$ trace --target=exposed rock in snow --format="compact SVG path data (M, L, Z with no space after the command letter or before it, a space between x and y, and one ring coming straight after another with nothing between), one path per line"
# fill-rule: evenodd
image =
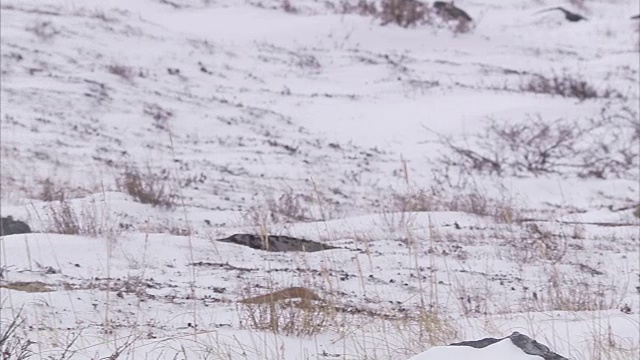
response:
M337 248L332 246L320 243L314 241L286 236L268 235L265 240L261 235L245 234L235 234L227 238L221 239L217 241L233 243L250 247L254 249L258 249L276 252L288 252L292 251L313 252Z
M31 233L31 229L25 222L13 219L12 216L1 217L0 228L0 236L18 234Z
M477 360L492 359L531 360L542 358L546 360L566 360L568 359L552 351L546 346L537 342L526 335L515 332L509 336L502 338L486 338L474 341L466 341L452 344L449 346L435 347L408 360L413 360L465 359L472 356Z

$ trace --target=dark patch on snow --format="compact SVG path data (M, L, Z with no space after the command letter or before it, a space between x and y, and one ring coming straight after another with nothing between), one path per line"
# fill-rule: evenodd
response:
M476 348L483 348L509 338L512 343L522 350L526 354L539 356L546 360L568 360L568 359L552 351L546 346L537 342L526 335L515 332L509 336L504 338L486 338L474 341L467 341L450 344L453 346L468 346Z
M338 248L332 246L309 240L296 238L287 236L271 235L264 237L259 235L247 234L235 234L224 239L220 239L217 241L233 243L250 247L250 248L276 252L290 252L294 251L309 252L314 252Z
M17 220L13 220L12 216L5 217L0 217L0 236L19 234L31 233L32 232L29 226L25 222Z
M506 338L484 338L480 340L465 341L456 343L449 344L452 346L469 346L475 348L483 348L498 342L505 339Z

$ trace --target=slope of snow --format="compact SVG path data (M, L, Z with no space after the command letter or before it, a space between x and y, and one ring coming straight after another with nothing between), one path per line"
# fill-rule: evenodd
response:
M511 342L507 341L500 341L496 343L480 349L464 346L442 347L434 347L425 352L410 358L407 360L442 360L446 359L457 360L467 359L471 358L481 360L499 359L522 360L539 360L540 356L529 355L525 353Z
M559 12L535 13L556 2L479 0L460 3L476 20L472 32L456 35L444 26L386 27L373 17L339 12L339 4L309 0L291 1L297 13L284 12L281 1L184 0L40 1L6 0L0 6L1 93L0 98L0 213L28 222L35 234L3 236L0 241L0 299L2 327L14 319L25 319L12 339L34 341L31 349L41 357L62 357L67 346L75 358L103 358L119 353L127 359L219 358L230 359L405 359L427 350L413 359L440 359L447 343L523 331L571 358L636 358L640 350L638 282L640 278L638 218L633 215L640 196L637 170L604 179L555 174L498 177L449 172L436 160L446 151L437 134L463 142L484 129L489 120L515 124L534 117L584 122L607 110L614 112L627 106L638 114L639 87L638 35L629 16L639 12L636 1L594 1L579 9L590 21L572 24L563 20ZM311 316L293 326L293 333L273 330L271 307L243 307L237 300L292 286L310 287L328 301L309 314L289 303L276 307L281 320ZM303 237L339 247L319 253L273 253L216 241L232 234L245 232ZM621 97L579 99L521 91L520 86L532 76L565 73L583 79L599 90L610 89ZM133 168L160 178L158 185L178 199L172 209L142 204L125 191L123 173ZM457 348L445 358L519 358L507 342L483 350ZM25 292L10 286L16 282L42 282L51 292ZM81 227L72 234L59 234L61 216Z

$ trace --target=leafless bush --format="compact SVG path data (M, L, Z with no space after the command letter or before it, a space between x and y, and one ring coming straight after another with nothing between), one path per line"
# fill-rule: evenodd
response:
M46 178L45 180L41 181L42 188L38 196L39 199L45 201L62 201L65 197L65 190L57 186L50 178Z
M458 330L455 324L455 320L447 316L447 315L431 306L426 305L419 308L417 314L406 317L398 321L391 322L391 325L395 327L398 333L411 334L408 346L411 348L424 348L425 345L435 346L448 344L454 341L458 338Z
M433 13L442 19L444 25L455 34L471 32L473 20L465 11L455 5L453 1L449 2L443 1L435 1L431 9Z
M423 24L427 22L431 15L428 6L421 2L416 0L381 0L381 10L378 15L382 21L382 25L386 25L392 23L406 28L412 26Z
M540 293L539 303L544 310L561 311L592 311L616 309L620 307L621 303L621 299L617 299L612 287L606 286L600 283L596 284L592 282L590 278L574 279L567 278L555 267L547 270L547 277L549 281L544 292Z
M107 71L112 74L118 76L123 79L129 82L133 81L133 79L137 76L138 72L136 69L130 66L119 64L112 64L107 66Z
M266 221L276 224L298 222L305 222L315 220L311 213L309 204L313 203L313 198L307 194L296 193L292 188L278 196L272 195L265 198L263 203L252 207L247 213L246 216L250 222L254 224L265 225Z
M295 58L296 58L295 62L298 67L305 69L310 69L317 70L321 68L321 65L317 57L311 54L295 54Z
M48 230L55 233L73 235L78 235L82 233L79 217L68 201L63 199L57 203L59 204L53 204L49 206L49 217L52 223L52 227Z
M516 221L520 218L520 210L508 199L495 199L488 196L483 192L473 186L459 187L456 189L447 188L446 190L437 186L433 186L428 189L416 189L405 193L397 192L392 192L393 208L386 211L383 215L386 219L391 219L389 212L396 212L400 213L411 212L454 211L490 217L500 223L510 223Z
M576 8L582 10L582 11L586 11L588 10L586 5L585 2L587 1L583 0L569 0L569 3Z
M32 33L39 39L43 41L47 41L51 40L61 32L49 21L42 21L36 23L30 27L27 27L26 30Z
M495 199L490 197L476 189L471 189L456 194L443 201L443 209L447 211L458 211L481 216L487 216L492 218L499 223L510 223L518 221L521 216L520 209L513 204L509 199Z
M120 231L115 224L109 223L109 219L104 209L98 208L98 204L93 200L83 205L79 209L65 199L64 194L62 199L49 205L47 214L49 221L48 232L71 235L80 235L93 237L106 236L117 235Z
M163 168L159 173L155 173L148 165L144 173L135 167L127 167L117 183L120 190L129 194L137 201L144 204L149 204L155 207L161 207L170 209L176 206L179 196L170 186L170 175L168 171Z
M270 331L274 333L295 336L313 336L328 330L335 325L337 317L337 313L335 309L327 304L311 303L307 301L290 299L284 301L261 304L243 304L241 316L242 325L250 329L264 331Z
M10 360L8 359L22 360L27 359L36 354L30 349L35 343L17 334L17 332L25 320L21 318L21 311L18 311L18 313L6 322L2 318L3 325L0 334L0 348L2 359Z
M154 127L158 129L158 130L167 131L169 130L169 121L174 115L173 111L164 108L157 104L153 104L146 103L144 106L143 113L146 115L151 117L154 121Z
M556 95L564 97L572 97L581 100L596 98L608 98L621 96L615 91L610 89L606 89L602 91L598 91L594 86L585 81L581 75L572 75L565 72L560 75L554 74L550 77L538 74L531 77L521 82L520 89L522 91L544 94Z
M468 33L473 29L472 24L470 21L458 20L449 25L449 29L455 34L464 34Z
M553 264L559 263L566 255L568 246L567 242L568 238L561 234L556 234L535 223L529 223L525 228L526 232L522 236L513 238L507 238L505 244L508 248L510 257L518 264L539 264L541 260L547 261Z
M392 193L394 207L397 211L404 212L423 212L436 211L440 210L441 202L432 191L423 189L419 189L403 193L399 192Z
M378 10L374 1L361 0L357 0L354 4L353 1L345 0L340 1L340 7L339 11L343 14L356 14L365 16L370 15L377 16Z
M635 30L637 38L636 43L636 50L640 51L640 21L636 24L635 25Z
M587 178L597 178L618 177L634 174L640 165L639 161L640 151L637 145L640 140L640 125L637 120L637 112L629 108L616 109L606 106L597 117L578 121L563 119L552 121L545 121L539 116L530 116L524 121L513 123L491 120L481 133L475 134L465 141L459 141L439 134L439 141L447 150L438 160L440 164L450 169L456 168L462 172L520 176L550 174L576 175Z
M292 14L298 13L298 9L294 6L292 5L290 0L281 0L281 7L285 12L290 13L294 13Z

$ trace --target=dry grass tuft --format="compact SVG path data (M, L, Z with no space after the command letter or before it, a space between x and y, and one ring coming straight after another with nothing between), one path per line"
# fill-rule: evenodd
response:
M261 296L246 298L241 301L241 324L249 329L274 332L272 333L297 336L312 336L326 331L335 324L337 313L335 309L307 289L301 288L292 288ZM287 291L305 289L296 293L287 294Z
M121 177L117 182L119 190L125 192L130 195L137 201L143 204L149 204L155 207L160 207L170 209L174 208L178 204L179 194L170 187L170 177L168 171L162 170L158 173L154 173L151 168L147 165L145 173L134 167L127 167Z
M582 101L584 100L598 98L607 98L620 97L616 91L609 89L599 91L591 84L586 81L582 75L572 75L567 73L563 73L559 75L554 73L552 76L538 75L530 77L528 80L522 82L520 86L521 91L543 94L557 95L563 97L576 98Z

